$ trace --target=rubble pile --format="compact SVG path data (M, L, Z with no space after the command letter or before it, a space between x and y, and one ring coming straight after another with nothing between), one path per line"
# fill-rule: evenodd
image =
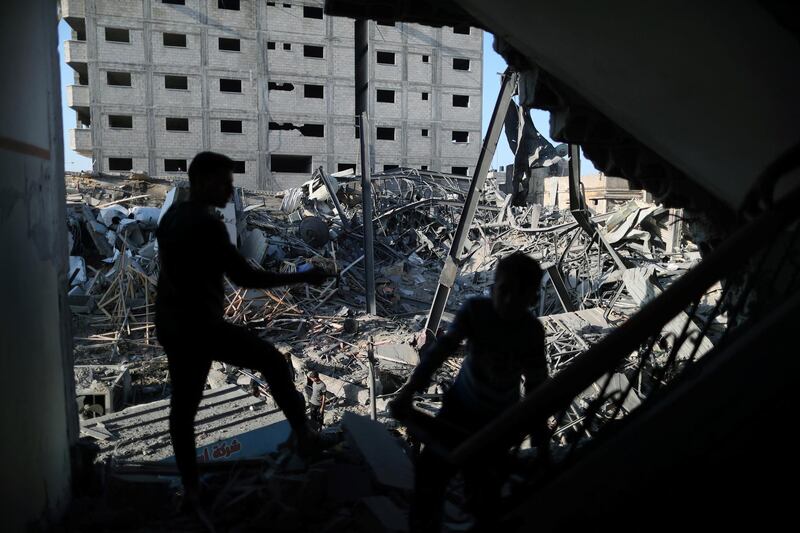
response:
M289 447L250 460L202 465L204 514L179 513L172 480L176 475L175 466L163 463L127 461L107 473L105 498L97 499L89 496L76 499L67 522L70 530L137 531L255 531L271 530L300 532L316 530L334 532L367 531L402 532L408 530L407 508L413 485L413 467L398 439L393 437L380 423L349 414L343 423L343 434L326 442L324 448L311 460L302 459Z
M106 364L133 361L144 356L157 356L160 350L154 343L153 309L158 272L154 232L169 183L142 176L100 176L85 174L68 174L66 179L67 193L67 225L70 260L68 299L72 313L76 364Z
M361 210L361 178L349 170L328 176L319 168L303 186L273 195L237 190L234 200L222 213L232 240L253 264L271 271L294 272L318 266L337 276L319 287L299 286L265 290L241 288L226 280L226 318L257 331L290 357L301 389L308 369L318 370L329 391L325 425L336 427L346 411L368 413L370 400L368 346L371 341L377 359L375 400L380 420L389 421L385 406L416 364L421 331L451 245L470 182L464 177L403 168L373 175L375 281L378 316L365 314L366 295ZM679 214L640 200L627 201L606 214L587 213L591 233L568 211L552 206L516 206L492 178L482 191L447 307L452 313L469 297L488 294L497 260L519 250L539 260L546 272L537 309L547 331L547 353L553 375L700 259L696 246L681 235ZM76 337L76 362L127 364L134 384L128 403L164 398L169 394L165 358L154 339L153 312L158 266L154 229L162 212L186 195L186 188L174 183L158 184L134 179L110 185L79 176L70 188L71 282L70 303L89 331ZM271 403L267 384L251 370L216 364L209 375L208 386L213 389L236 384ZM457 354L440 371L420 406L433 412L460 368L461 354ZM559 431L579 419L586 402L578 399ZM666 330L655 355L669 351L671 338ZM702 353L711 346L712 331L702 338ZM677 317L670 329L680 331L687 318ZM628 361L630 370L639 367L636 353ZM644 396L639 382L632 393ZM444 328L452 315L444 313Z
M226 279L226 318L268 338L291 361L299 390L307 386L306 371L316 370L328 389L323 433L338 440L348 433L348 417L369 414L374 400L378 422L402 439L407 433L388 415L387 404L418 362L425 321L452 243L470 182L463 177L405 168L372 176L377 316L366 314L361 178L350 171L327 176L319 168L303 186L271 195L237 189L233 201L221 213L232 242L255 267L290 273L318 266L337 276L317 288L303 285L265 290L241 288ZM170 468L166 410L170 392L166 359L154 336L154 305L158 274L158 253L154 232L162 212L187 196L185 184L128 179L98 181L96 177L78 176L69 181L70 303L76 319L75 352L82 434L97 443L100 460L109 463L117 476ZM623 202L607 213L586 212L583 224L575 213L552 206L515 205L492 178L488 180L480 198L441 326L446 327L456 309L469 297L489 294L497 260L519 250L539 260L545 273L536 310L545 328L547 359L553 376L700 260L700 253L684 232L681 213L638 200ZM253 445L282 435L283 422L262 376L249 369L214 363L207 380L209 424L198 423L198 446L258 462L235 475L236 483L230 483L230 472L206 480L218 484L218 518L260 507L259 502L276 502L253 515L254 523L284 523L289 531L312 525L344 531L365 513L381 518L384 506L400 516L407 505L406 495L374 489L375 466L353 457L353 445L341 444L319 463L301 465L290 451L250 454ZM676 338L686 328L692 340L678 351L678 360L707 352L726 324L714 314L718 327L701 330L695 320L711 317L722 289L718 284L705 296L694 317L679 314L653 343L652 352L633 352L605 382L587 388L553 424L555 447L566 446L584 430L580 423L600 395L624 394L623 413L635 409L663 375L659 373ZM434 414L459 371L464 353L456 353L439 371L416 407ZM335 512L313 513L323 507L316 497L343 479L359 479L357 493ZM618 418L620 411L600 408L600 418ZM375 390L370 391L370 374L375 373ZM124 394L114 393L120 383L125 384ZM392 531L389 523L375 526Z

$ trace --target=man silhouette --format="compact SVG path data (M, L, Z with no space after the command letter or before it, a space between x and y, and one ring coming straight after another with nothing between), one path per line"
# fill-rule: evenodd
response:
M314 434L307 425L303 396L294 387L285 357L274 346L243 327L225 322L223 276L227 275L237 285L250 288L267 288L297 283L321 284L328 275L317 268L301 273L278 274L252 268L230 242L226 229L215 208L225 206L232 196L234 162L226 156L210 152L200 152L189 165L190 200L172 206L162 219L156 232L161 263L156 304L156 325L158 338L167 354L172 387L170 419L170 430L177 466L183 480L185 505L192 507L197 504L199 484L194 433L194 420L211 363L215 360L260 371L269 385L270 393L284 413L301 448L307 447Z
M419 364L390 405L390 410L396 418L402 419L411 407L414 394L424 389L436 371L457 348L463 340L467 340L468 351L453 386L445 395L437 419L448 428L439 439L444 446L454 449L471 435L479 431L520 399L521 378L525 377L525 391L532 391L548 377L544 346L544 330L529 309L536 300L543 273L537 261L526 255L518 252L499 260L491 296L470 299L461 307L448 331L424 350ZM411 532L438 532L441 528L445 491L456 470L430 448L424 447L416 463L415 492L410 511ZM507 450L495 449L486 453L480 462L463 469L468 508L475 514L477 531L490 531L500 502L502 482L497 472ZM543 455L547 454L548 440L545 426L531 429L532 442Z

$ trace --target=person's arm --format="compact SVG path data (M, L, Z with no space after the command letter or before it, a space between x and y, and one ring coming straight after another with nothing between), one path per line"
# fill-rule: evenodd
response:
M240 287L251 288L269 288L300 283L309 283L315 285L320 284L329 276L321 270L315 267L305 272L285 273L275 273L252 267L249 263L230 242L223 227L218 239L223 269L230 279Z
M529 346L532 351L525 360L523 370L523 375L525 379L524 391L526 396L548 379L549 375L547 361L545 354L544 338L545 336L543 327L537 320L532 330L533 334L530 340Z
M526 397L548 379L549 375L544 342L545 335L542 327L538 320L533 331L535 332L530 341L530 345L533 351L529 352L523 369L524 383L524 392ZM548 449L545 445L549 439L549 434L547 421L532 424L529 428L529 433L532 445L540 448L542 454L546 454Z
M396 405L410 404L414 394L422 390L430 381L437 369L441 367L444 362L458 347L461 342L468 336L469 329L469 304L465 304L459 311L450 327L444 335L436 340L420 354L420 362L414 370L407 381L395 396Z

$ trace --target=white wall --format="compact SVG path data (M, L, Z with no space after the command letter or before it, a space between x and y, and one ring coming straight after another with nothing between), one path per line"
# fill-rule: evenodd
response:
M65 293L67 262L65 195L57 38L57 1L0 2L0 46L15 53L5 54L4 77L16 82L0 84L0 250L0 299L3 303L0 319L0 361L4 378L0 393L2 412L0 450L2 529L9 532L46 529L60 517L69 502L71 477L70 446L77 433L68 310Z

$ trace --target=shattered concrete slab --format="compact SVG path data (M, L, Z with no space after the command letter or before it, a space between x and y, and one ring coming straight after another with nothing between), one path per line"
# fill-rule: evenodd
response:
M281 411L268 407L264 401L249 394L235 384L205 391L195 422L198 458L201 462L258 457L277 450L278 445L286 441L290 433L289 425ZM100 450L98 459L112 456L118 460L144 460L157 462L174 461L169 434L169 399L130 407L116 413L81 421L81 431L89 435L100 427L112 435L99 443Z
M381 424L362 416L347 412L342 419L342 428L353 447L357 449L368 465L377 482L382 485L406 491L412 490L414 476L412 463L395 440Z

